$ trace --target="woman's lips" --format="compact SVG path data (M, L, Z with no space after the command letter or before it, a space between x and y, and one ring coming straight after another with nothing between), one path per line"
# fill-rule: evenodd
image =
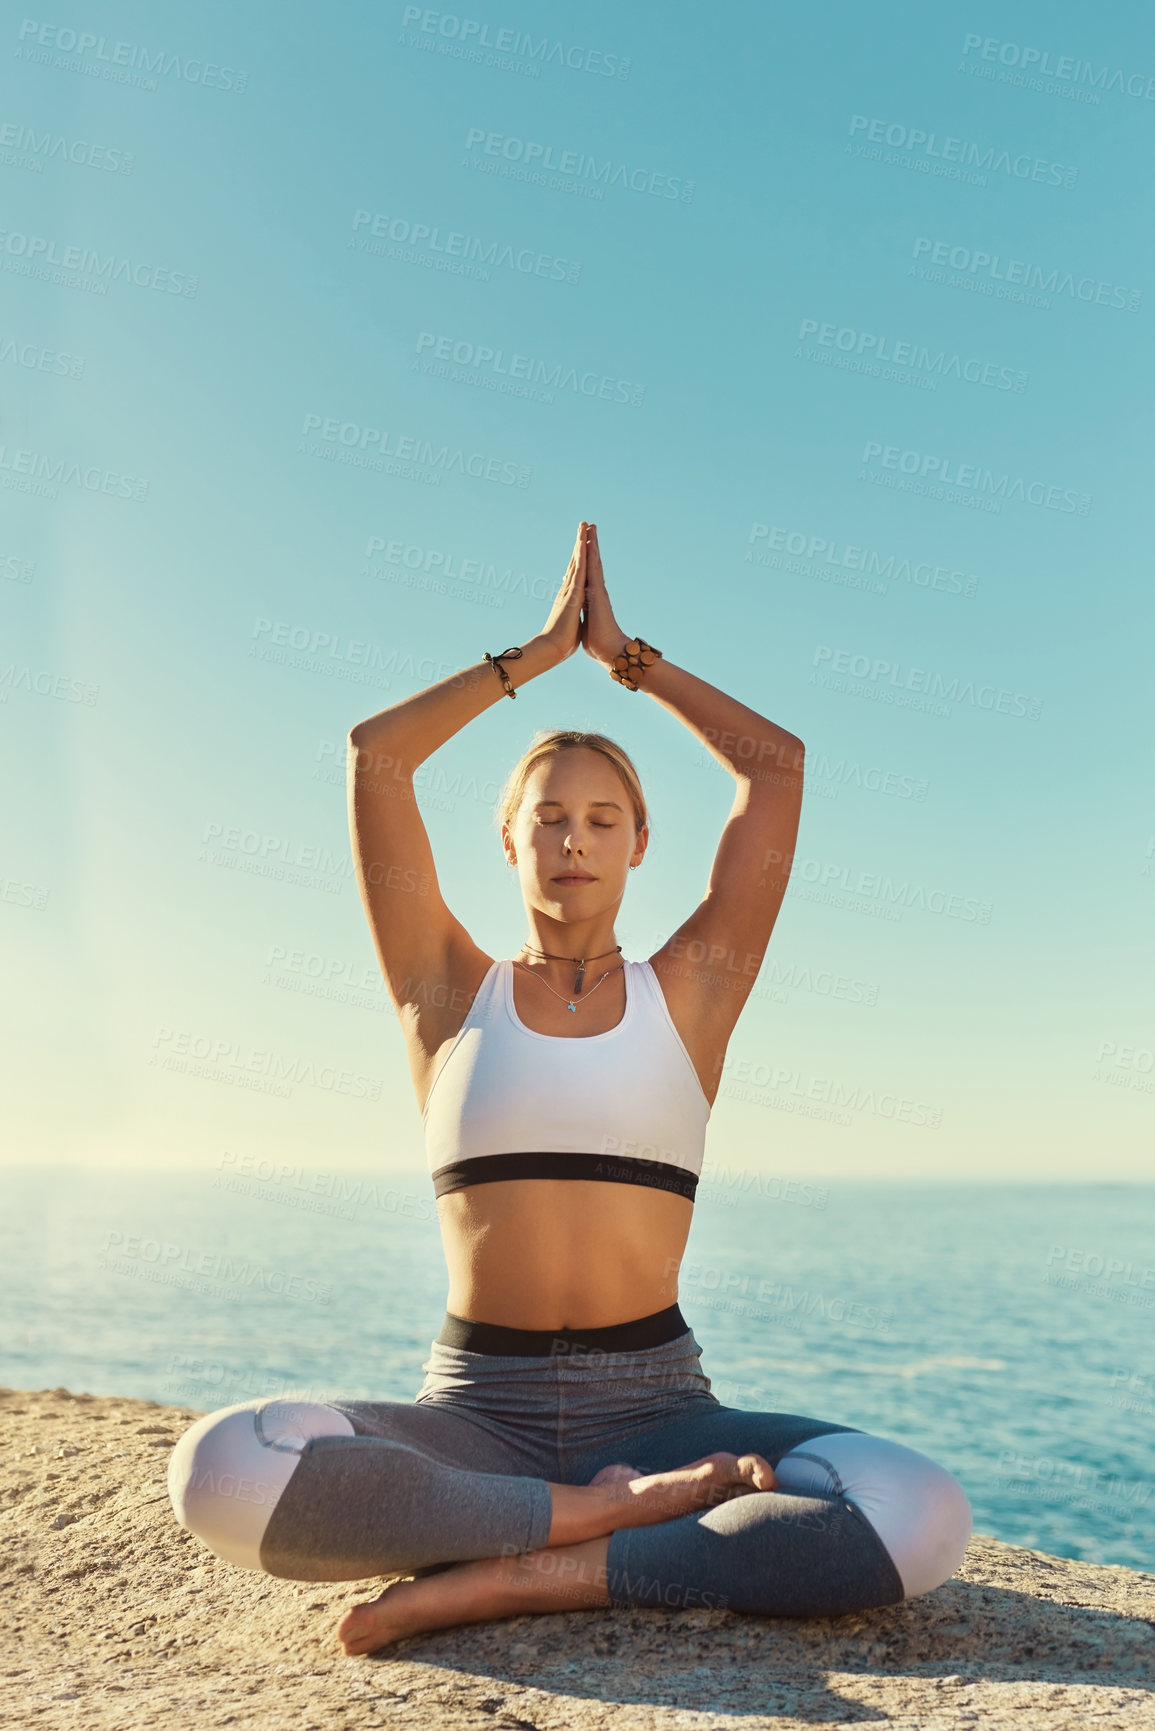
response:
M586 883L596 881L592 876L567 874L555 878L553 881L563 883Z

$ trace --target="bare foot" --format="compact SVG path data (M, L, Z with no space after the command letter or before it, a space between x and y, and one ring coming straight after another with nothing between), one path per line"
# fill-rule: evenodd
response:
M605 1568L609 1539L604 1537L573 1546L462 1563L429 1577L392 1582L376 1600L353 1606L337 1627L337 1636L347 1656L359 1656L427 1631L474 1622L494 1620L535 1611L605 1608L610 1602Z
M609 1495L620 1503L617 1525L639 1526L668 1520L697 1508L712 1506L736 1496L775 1489L778 1481L773 1469L763 1456L751 1453L740 1456L720 1450L678 1469L633 1478L627 1482L617 1479L610 1481Z
M430 1626L428 1620L423 1620L419 1614L420 1598L413 1604L413 1590L420 1583L410 1580L401 1580L389 1584L377 1599L352 1606L339 1624L335 1633L347 1656L357 1656L401 1640Z
M551 1517L547 1546L551 1548L609 1534L620 1528L658 1523L739 1495L775 1489L778 1481L768 1461L756 1454L738 1455L719 1451L680 1468L642 1476L623 1462L604 1467L587 1486L572 1486L550 1483Z

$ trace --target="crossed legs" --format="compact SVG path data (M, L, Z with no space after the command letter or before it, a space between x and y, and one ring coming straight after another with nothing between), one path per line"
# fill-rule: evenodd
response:
M715 1453L709 1461L735 1463L732 1479L720 1474L696 1507L657 1523L618 1525L610 1535L518 1553L510 1544L503 1555L462 1564L426 1580L394 1582L375 1600L353 1607L337 1629L347 1654L365 1653L425 1630L540 1611L632 1605L713 1606L772 1615L834 1615L901 1601L932 1589L953 1575L961 1562L972 1528L970 1507L958 1481L928 1456L883 1438L846 1428L809 1438L779 1457L768 1489L763 1455ZM604 1466L593 1479L642 1486L696 1445L723 1442L747 1448L780 1416L725 1409L660 1426L629 1445L630 1462Z
M346 1412L315 1402L253 1401L203 1417L179 1440L169 1464L169 1492L177 1518L221 1557L296 1580L354 1580L382 1574L414 1575L349 1613L338 1631L348 1652L366 1652L419 1630L540 1610L617 1605L715 1605L773 1615L831 1615L899 1601L936 1587L958 1569L971 1529L970 1505L953 1475L916 1450L860 1431L795 1420L810 1436L781 1452L782 1416L711 1406L637 1434L624 1444L573 1454L555 1480L545 1476L547 1465L494 1426L432 1404L377 1403L372 1435L359 1433Z

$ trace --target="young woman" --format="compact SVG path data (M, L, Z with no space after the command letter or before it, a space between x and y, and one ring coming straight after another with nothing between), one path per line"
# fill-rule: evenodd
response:
M700 1366L701 1350L678 1307L676 1280L727 1044L763 957L788 881L800 810L804 748L795 736L619 628L607 594L595 526L583 523L550 616L540 634L384 710L350 731L350 818L359 885L384 976L401 1022L424 1127L449 1272L448 1310L414 1402L252 1400L204 1416L177 1442L167 1477L176 1518L222 1558L292 1580L327 1581L403 1576L346 1615L336 1632L347 1654L367 1653L423 1630L532 1612L603 1606L714 1606L773 1615L834 1615L897 1602L932 1589L956 1572L971 1532L971 1509L956 1478L921 1452L850 1426L782 1412L750 1412L720 1404ZM563 730L539 736L513 771L502 799L501 842L524 899L530 938L516 958L492 959L443 903L412 783L414 770L476 716L581 648L631 691L643 691L681 721L734 776L735 794L703 901L648 960L625 960L613 929L631 872L642 865L649 838L645 801L631 759L605 735Z

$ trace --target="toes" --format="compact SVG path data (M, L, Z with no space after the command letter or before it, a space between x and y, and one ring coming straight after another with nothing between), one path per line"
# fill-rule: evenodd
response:
M708 1458L701 1464L708 1467L712 1482L715 1495L720 1500L775 1488L778 1482L773 1469L763 1456L751 1453L739 1456L732 1453L720 1452Z
M375 1626L377 1621L376 1614L379 1610L379 1601L367 1601L352 1607L337 1626L336 1636L347 1655L355 1655L372 1650L377 1643ZM386 1637L380 1636L382 1642Z
M738 1474L746 1487L752 1490L763 1491L775 1488L778 1482L774 1470L764 1458L756 1454L748 1454L738 1458L736 1465Z
M339 1641L346 1647L361 1638L365 1631L366 1620L363 1615L360 1607L355 1607L346 1614L337 1627L336 1634Z

